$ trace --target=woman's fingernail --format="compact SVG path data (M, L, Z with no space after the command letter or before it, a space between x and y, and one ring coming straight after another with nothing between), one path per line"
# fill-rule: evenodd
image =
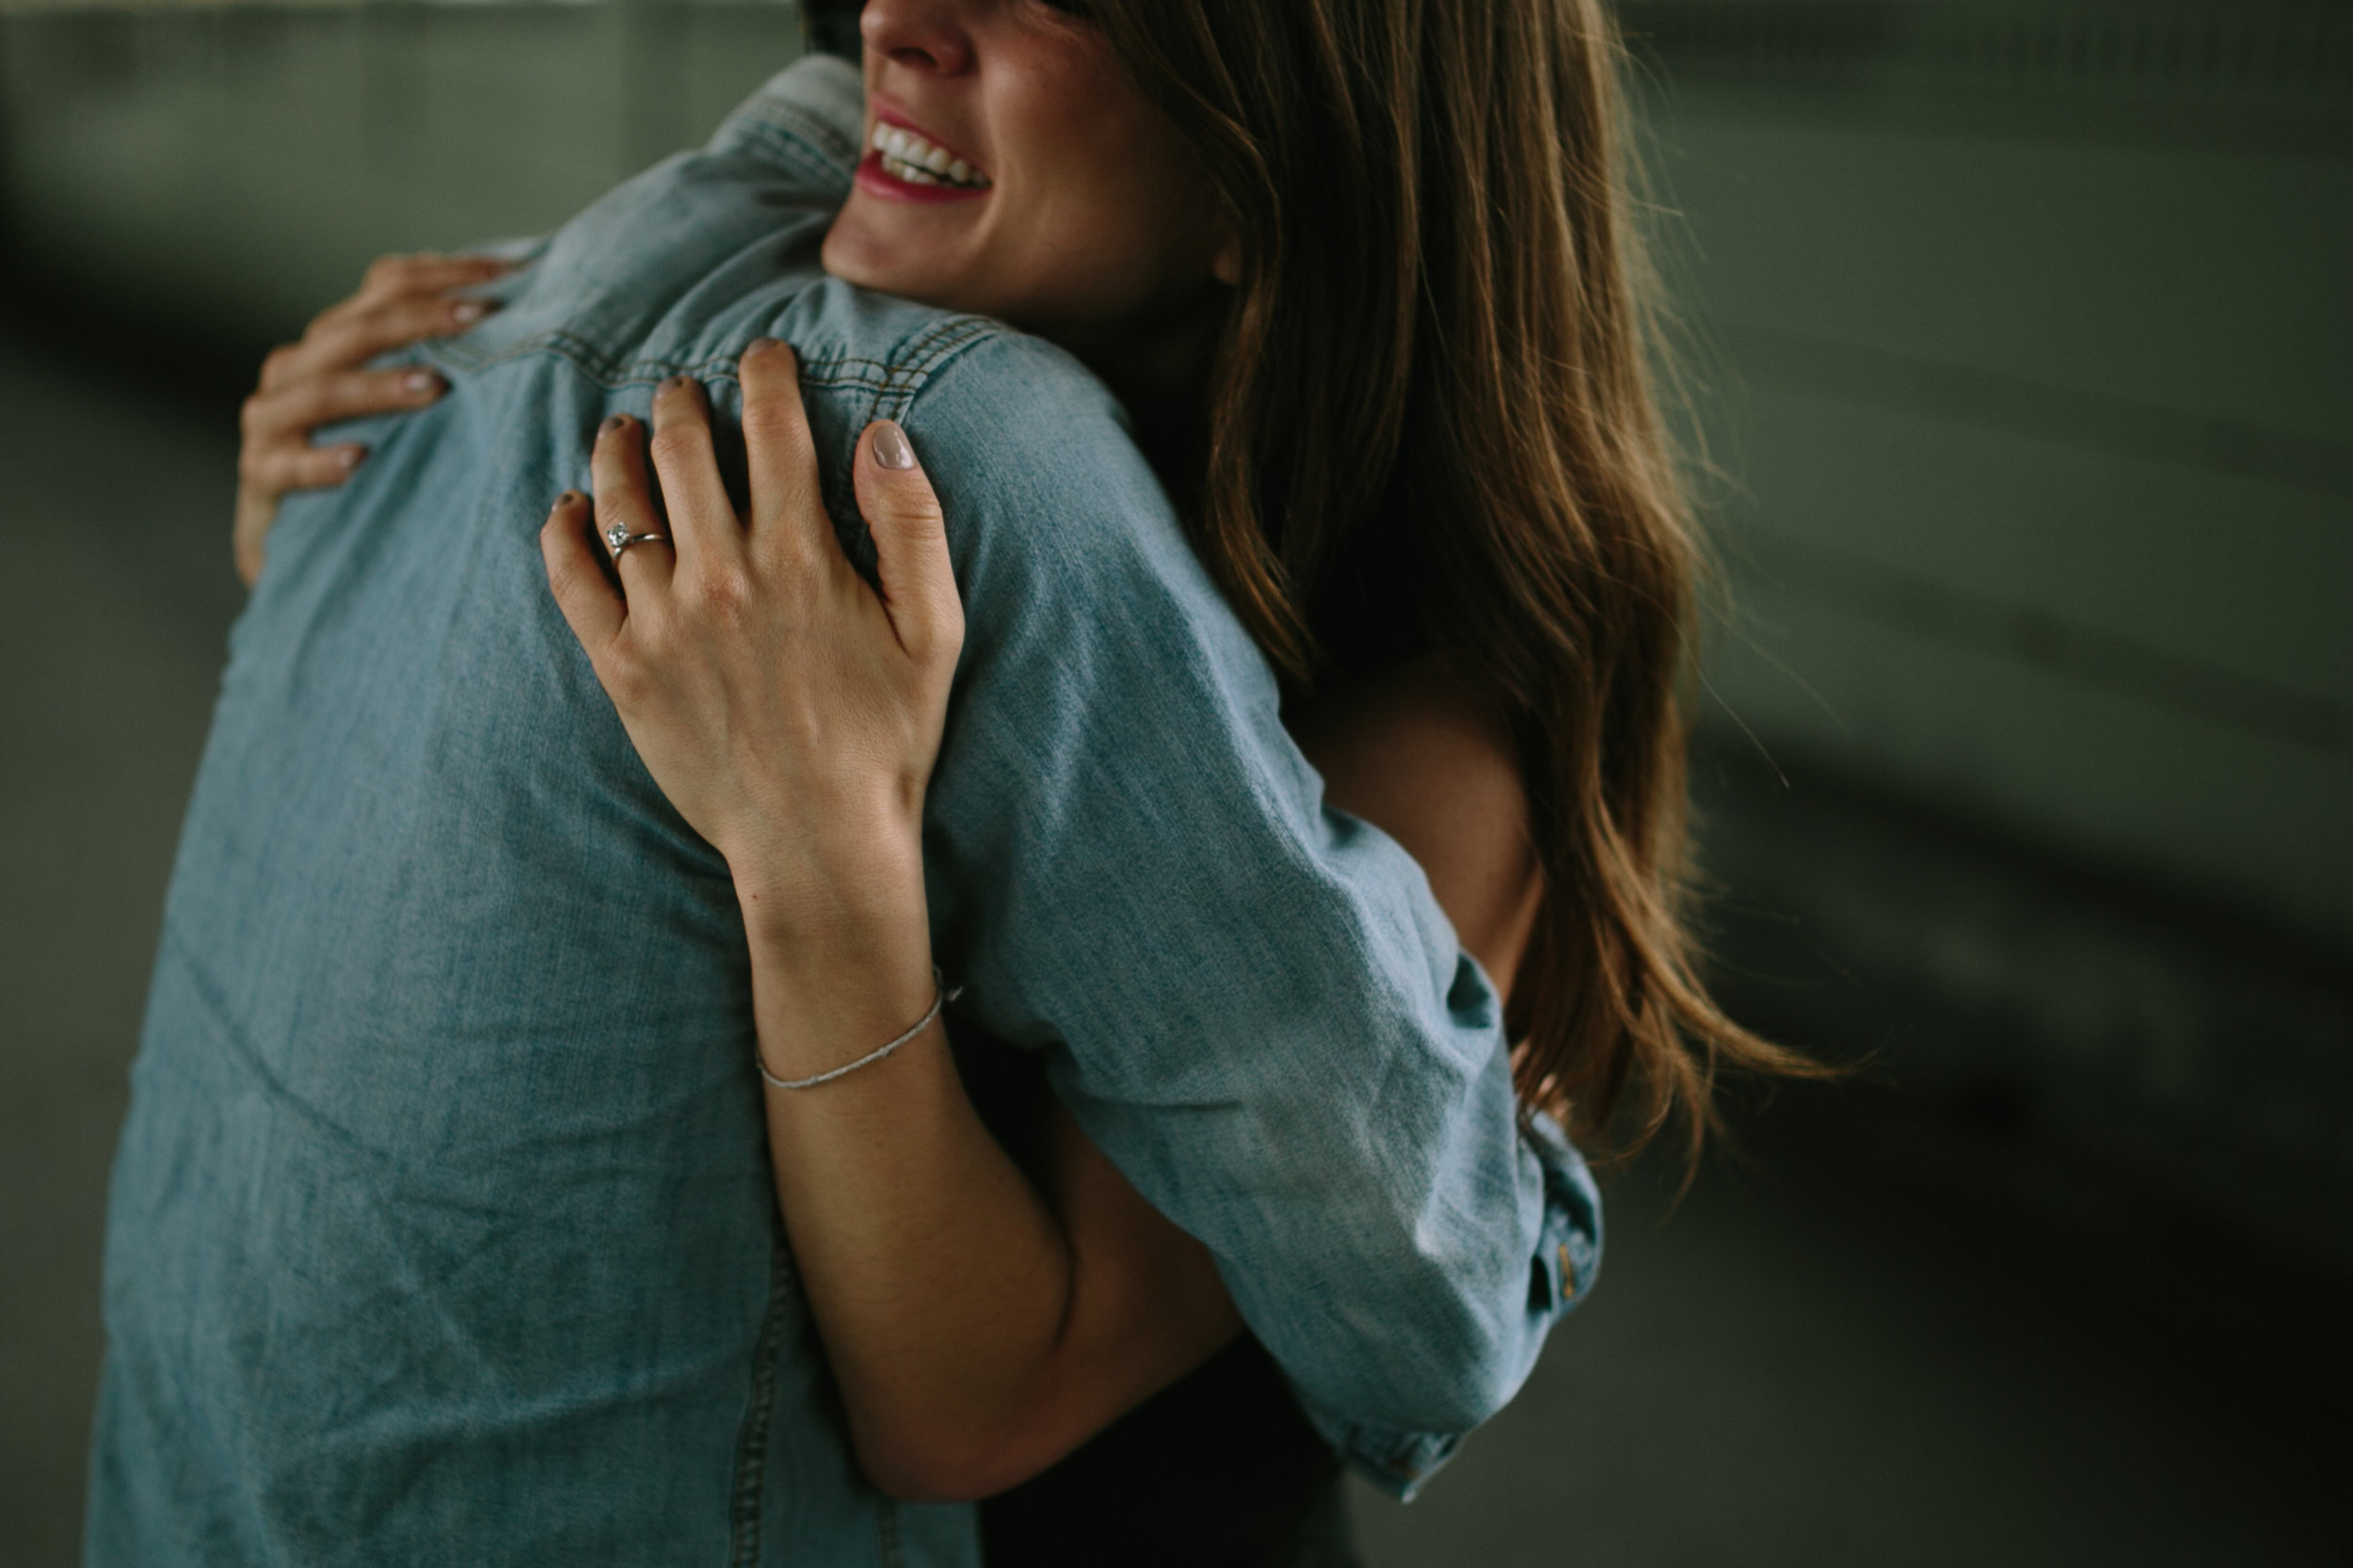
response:
M882 468L898 471L912 470L915 466L915 456L904 431L893 422L884 421L879 424L872 441L872 449L876 462Z
M572 505L582 498L577 490L568 489L557 497L551 511L561 511Z
M366 448L359 446L345 446L337 452L337 460L345 471L355 469L366 455Z
M443 384L438 376L429 372L419 371L410 373L403 378L402 386L404 391L411 395L424 396L441 391Z
M666 378L661 385L661 390L673 392L684 390L689 384L691 378L682 373Z
M457 302L451 309L451 318L459 325L470 325L481 319L488 312L488 307L482 301L470 299Z
M630 417L624 414L616 413L607 417L599 427L600 435L610 435L619 432L630 424Z

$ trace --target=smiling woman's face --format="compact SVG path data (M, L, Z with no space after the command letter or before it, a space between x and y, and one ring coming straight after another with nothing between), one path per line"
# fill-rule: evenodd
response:
M1085 339L1147 319L1199 294L1220 264L1225 228L1210 192L1176 130L1143 96L1077 0L868 0L861 20L868 100L867 146L851 194L824 243L827 271L854 283L950 309L993 315L1052 338Z

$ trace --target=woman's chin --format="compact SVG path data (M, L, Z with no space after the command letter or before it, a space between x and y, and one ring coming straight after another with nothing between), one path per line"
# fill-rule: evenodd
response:
M938 236L890 233L905 225L871 222L853 207L845 207L828 232L821 251L822 267L829 275L850 284L942 309L969 311L968 290L943 264Z

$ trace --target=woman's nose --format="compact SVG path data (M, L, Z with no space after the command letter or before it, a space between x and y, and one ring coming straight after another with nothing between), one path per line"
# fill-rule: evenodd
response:
M864 48L903 67L931 74L952 76L970 69L973 50L963 13L965 7L954 0L867 0L859 20Z

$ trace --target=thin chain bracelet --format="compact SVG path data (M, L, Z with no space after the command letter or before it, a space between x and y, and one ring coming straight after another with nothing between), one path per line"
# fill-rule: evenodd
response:
M755 1059L760 1078L771 1087L786 1090L804 1090L821 1086L882 1060L924 1032L938 1018L945 1003L961 995L963 988L948 989L940 969L934 965L935 999L926 1012L909 1030L866 1055L839 1067L808 1078L790 1080L777 1078L769 1069L756 1045Z

